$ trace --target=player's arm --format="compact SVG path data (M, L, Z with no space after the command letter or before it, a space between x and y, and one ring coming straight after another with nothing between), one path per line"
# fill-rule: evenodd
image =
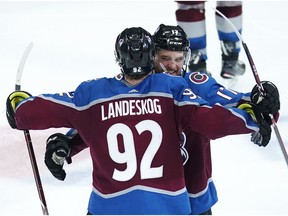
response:
M185 126L190 127L194 130L212 139L220 138L228 135L243 134L249 134L255 132L259 132L261 136L266 137L261 140L259 138L255 143L262 146L266 146L270 139L271 133L271 129L269 125L266 121L261 121L252 117L254 116L245 109L233 108L226 108L218 104L211 106L207 105L207 102L202 99L198 97L189 89L185 89L183 92L183 98L181 98L182 101L178 104L180 111L178 112L180 116L181 124ZM253 110L254 112L258 112L258 110Z
M202 72L194 72L190 73L187 73L185 78L187 82L189 87L194 93L202 98L208 102L211 106L217 103L231 107L237 107L240 103L250 101L250 93L245 93L237 92L237 91L225 88L224 86L216 82L216 80L212 77Z

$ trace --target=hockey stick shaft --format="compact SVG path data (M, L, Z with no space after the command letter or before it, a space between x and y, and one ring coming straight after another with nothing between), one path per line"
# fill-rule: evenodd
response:
M40 198L43 215L49 215L47 206L41 181L36 159L29 130L24 130L24 135L29 155L30 160L37 189L39 197ZM15 89L17 91L21 90L21 80L24 67L25 63L32 48L33 47L33 43L31 42L28 46L23 54L19 65L17 74L16 78Z
M211 8L216 12L229 23L233 30L236 34L242 45L244 49L250 65L256 82L261 93L264 94L264 89L263 87L260 79L255 65L252 57L248 48L248 47L244 41L239 31L238 30L230 20L221 12L215 8Z
M33 172L34 177L36 184L37 189L39 198L41 203L41 207L42 209L43 215L49 215L47 206L45 198L44 192L41 181L40 176L38 169L37 162L36 160L34 151L30 134L29 130L24 130L24 134L26 142L30 160Z
M247 57L252 70L253 74L254 77L260 92L261 92L262 95L265 95L265 91L262 85L259 75L257 71L256 66L254 62L250 52L247 45L244 41L240 33L236 27L234 25L225 15L215 8L211 8L216 12L228 22L231 26L236 34L238 38L241 42ZM285 145L280 134L278 127L274 118L272 114L268 115L270 116L276 137L279 143L285 160L287 165L288 165L288 155L286 150Z

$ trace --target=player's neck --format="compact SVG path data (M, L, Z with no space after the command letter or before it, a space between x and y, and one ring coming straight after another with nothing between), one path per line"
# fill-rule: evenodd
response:
M138 78L135 78L135 76L132 76L124 75L124 79L129 85L134 86L138 84L144 80L148 75L151 75L149 74L151 73L147 74Z

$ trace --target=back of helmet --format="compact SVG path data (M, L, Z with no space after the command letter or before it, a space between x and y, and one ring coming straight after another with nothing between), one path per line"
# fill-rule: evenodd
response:
M153 40L151 34L144 29L140 27L133 27L131 28L127 28L119 34L116 40L115 47L115 54L116 60L121 68L123 73L132 76L139 75L143 75L147 74L153 70L153 63L155 55L155 48Z

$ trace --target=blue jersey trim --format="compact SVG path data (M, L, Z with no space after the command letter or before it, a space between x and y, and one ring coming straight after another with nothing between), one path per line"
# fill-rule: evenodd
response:
M209 210L218 200L216 188L213 182L214 181L210 181L208 185L207 191L203 194L202 195L197 197L193 197L189 196L191 207L191 214L193 214L194 215L203 213Z
M111 198L104 198L100 196L93 191L91 193L88 207L88 211L93 214L107 214L111 215L132 214L167 214L191 214L191 209L189 203L188 193L185 190L185 192L175 196L173 196L146 191L140 190L135 190L130 192L123 195L118 196Z

